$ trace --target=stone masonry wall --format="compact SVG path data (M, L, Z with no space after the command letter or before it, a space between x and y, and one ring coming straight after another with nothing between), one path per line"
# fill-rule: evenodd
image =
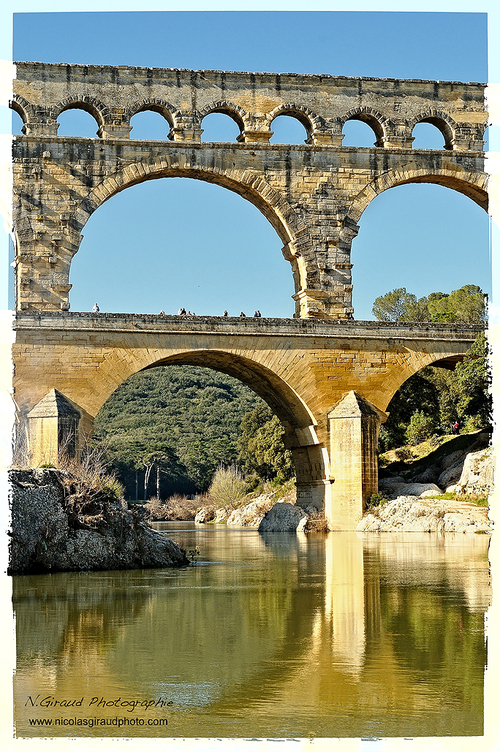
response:
M363 211L372 199L385 189L407 182L434 182L456 189L486 208L487 202L482 135L487 122L483 84L267 74L28 63L18 63L12 105L24 120L24 135L15 138L13 150L17 297L17 310L67 310L69 306L69 272L71 260L79 247L86 220L104 201L126 187L151 178L182 176L214 182L249 199L267 218L283 241L283 255L289 260L295 284L296 317L352 319L350 247ZM85 109L96 118L97 139L57 137L59 113L74 107ZM201 142L203 117L212 112L224 112L240 125L239 143L215 144ZM166 122L166 141L130 140L130 118L136 113L148 109L162 113ZM269 143L273 119L282 113L298 118L307 129L306 143L290 146ZM374 130L375 148L342 147L342 127L348 119L365 120ZM430 122L441 131L445 143L443 150L412 150L412 130L417 122Z

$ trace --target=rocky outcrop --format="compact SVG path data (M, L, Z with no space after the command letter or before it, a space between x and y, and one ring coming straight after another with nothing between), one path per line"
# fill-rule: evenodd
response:
M443 453L449 444L444 444L431 455L416 462L413 470L405 472L405 478L400 475L381 477L379 481L379 490L387 499L395 499L400 496L432 497L446 492L489 495L493 487L494 459L492 449L488 445L490 434L486 432L478 432L477 434L465 435L456 438L449 442L451 451L447 454ZM468 445L453 450L453 447L468 439ZM398 465L398 472L402 470Z
M442 494L442 490L434 483L418 482L407 483L400 475L393 478L384 479L379 482L379 488L381 493L389 499L394 499L400 496L433 496Z
M267 511L277 502L274 501L275 493L263 494L253 501L233 511L227 520L228 527L258 527Z
M66 504L65 492L59 471L53 469L19 470L13 469L9 474L11 489L10 497L11 511L10 552L9 574L55 571L108 570L154 567L175 567L190 564L184 552L178 545L150 527L142 520L143 510L128 509L126 502L102 503L99 515L80 515Z
M443 492L452 491L449 487L458 484L467 456L472 453L481 452L488 448L491 440L491 434L486 431L481 431L471 434L464 434L455 437L442 445L430 455L415 462L409 480L413 482L435 483Z
M493 488L494 474L494 457L492 447L481 451L470 453L466 456L460 476L456 484L448 490L458 493L475 494L481 494L488 495Z
M356 529L361 532L455 532L472 533L491 532L492 524L488 519L487 508L466 502L431 500L407 496L398 498L369 511L363 518Z
M303 531L308 518L303 509L294 505L287 503L276 503L273 507L266 512L260 523L258 528L260 532L296 532L299 526Z
M210 506L208 507L204 507L197 512L193 521L198 524L202 524L214 521L216 513L214 507Z
M212 505L207 507L204 507L197 512L194 519L195 523L200 524L210 523L219 524L226 522L229 514L225 508L221 508L215 509Z
M215 510L215 515L213 520L214 524L221 524L228 521L227 520L229 515L229 511L224 508L220 508Z

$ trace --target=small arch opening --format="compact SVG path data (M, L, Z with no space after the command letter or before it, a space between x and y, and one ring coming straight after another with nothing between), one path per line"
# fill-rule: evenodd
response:
M58 136L72 137L95 138L97 137L98 124L94 116L81 107L75 106L61 112L58 118L59 127L57 132Z
M24 122L20 114L16 110L12 109L12 135L22 135L23 133Z
M307 124L296 116L288 114L283 114L278 116L272 121L271 128L273 132L270 142L278 144L288 144L293 145L308 142L310 136L309 129L309 122Z
M167 140L171 129L171 125L168 120L164 117L162 113L152 110L142 110L134 115L129 122L133 129L130 134L130 138L144 140Z
M379 138L372 124L364 120L354 118L348 120L344 125L343 130L344 138L342 142L342 146L366 147L372 147L377 145Z
M241 127L232 116L226 113L218 112L212 112L205 116L202 121L203 132L201 138L202 142L235 142L241 132Z
M412 132L413 139L412 148L417 149L433 149L441 150L447 148L445 136L438 126L429 122L422 121L416 124Z

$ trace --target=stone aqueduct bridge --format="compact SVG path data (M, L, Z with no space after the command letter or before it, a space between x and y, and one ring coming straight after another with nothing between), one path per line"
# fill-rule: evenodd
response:
M385 408L400 385L412 374L433 362L448 368L457 362L476 337L479 329L472 326L381 324L377 322L327 321L328 320L157 316L28 311L19 313L16 320L15 369L15 394L21 415L28 415L35 462L42 462L53 457L61 437L61 425L75 417L82 431L90 431L93 417L113 391L132 374L149 367L168 364L186 364L211 367L240 379L266 400L285 426L285 443L292 452L297 474L298 502L303 505L326 506L326 514L337 529L350 529L359 521L365 501L378 489L376 446L380 423L386 419Z
M323 506L336 528L353 528L369 495L377 489L376 444L379 425L392 395L411 374L434 361L446 366L461 358L477 333L474 328L433 325L392 326L353 321L350 249L361 215L372 199L390 187L412 182L432 182L460 191L486 209L487 198L482 139L487 122L483 84L303 75L18 63L12 105L23 119L23 135L15 137L13 146L16 289L15 397L19 411L19 427L29 424L29 443L34 462L50 459L74 428L79 442L90 429L93 417L113 390L135 371L163 363L188 363L209 366L240 378L262 396L282 420L297 469L299 503ZM89 216L116 193L142 181L170 176L195 178L219 184L249 200L263 213L281 238L295 284L295 320L248 320L80 314L69 312L70 266ZM58 118L65 109L83 108L96 119L96 139L57 136ZM240 126L236 143L202 143L203 117L213 112L225 113ZM131 140L131 117L144 110L154 110L165 117L165 141ZM270 144L273 118L284 114L299 119L308 135L303 145ZM351 119L366 121L374 131L374 148L342 147L342 127ZM434 124L444 137L442 150L413 150L412 130L420 121Z

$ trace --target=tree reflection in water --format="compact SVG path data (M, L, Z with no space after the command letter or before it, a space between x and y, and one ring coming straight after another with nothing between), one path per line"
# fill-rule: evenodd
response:
M47 736L29 725L25 697L38 693L69 697L113 696L172 699L168 728L127 729L122 736L225 737L239 736L292 737L481 735L485 659L484 616L490 597L487 536L334 533L328 535L260 534L256 531L179 523L169 526L169 534L185 547L200 549L202 562L186 569L43 575L13 578L17 633L17 670L14 679L17 732L18 736ZM117 735L117 730L95 731L91 735ZM66 736L67 728L53 733Z

